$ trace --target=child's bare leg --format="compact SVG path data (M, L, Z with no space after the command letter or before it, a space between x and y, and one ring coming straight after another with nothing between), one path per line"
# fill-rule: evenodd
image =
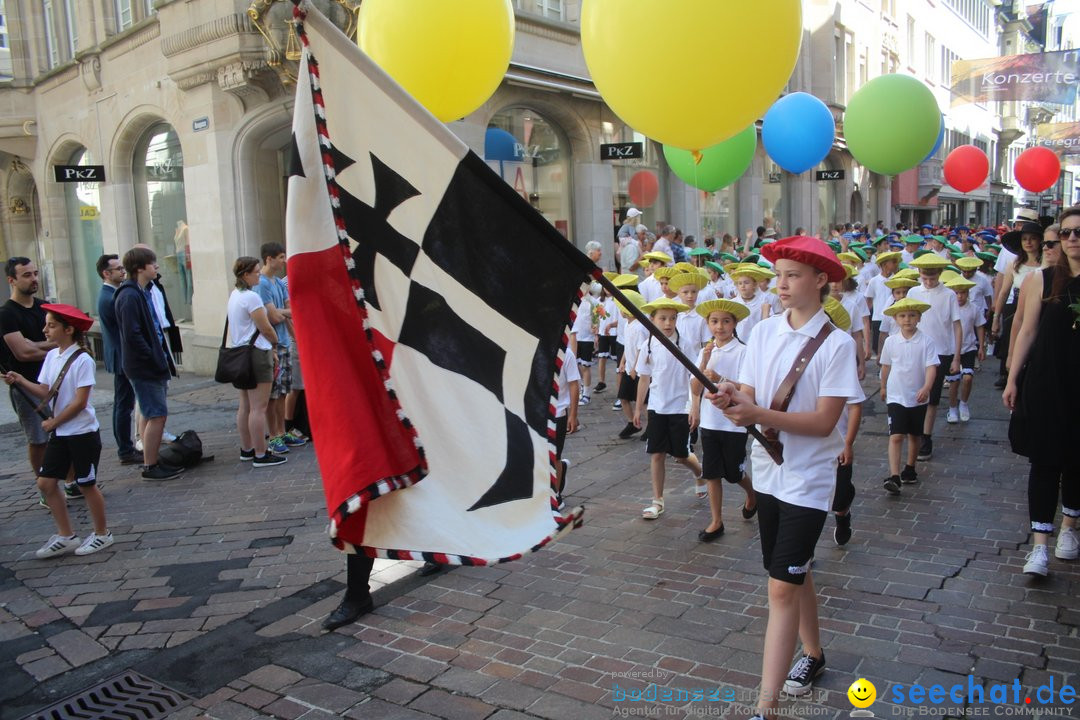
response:
M96 484L87 486L79 486L85 499L94 525L94 532L99 535L104 535L108 533L105 510L105 502L102 494Z
M799 637L802 643L803 653L811 655L816 658L820 658L822 654L819 625L818 610L818 602L816 596L815 586L812 579L812 573L808 570L804 584L799 588Z
M766 718L771 715L766 711L775 709L778 705L779 694L785 682L799 630L801 611L801 587L770 577L768 581L769 612L765 637L762 668L762 677L758 709Z
M676 462L685 466L693 472L695 478L700 478L702 471L701 466L695 454L691 453L685 458L677 458Z
M66 504L66 496L60 488L61 479L37 477L37 488L44 496L51 512L59 534L66 537L73 534Z
M908 435L908 441L907 464L915 468L918 456L918 450L920 439L918 435Z
M654 499L662 500L664 491L665 479L665 453L655 453L650 456L651 479Z
M900 434L893 434L889 436L889 445L888 452L890 476L896 476L900 474L900 460L903 441L905 436ZM917 456L918 443L914 436L907 436L909 441L909 458L911 455L910 449L914 446Z
M970 397L973 385L973 375L969 374L965 374L962 380L960 400L967 403Z
M708 479L709 502L711 517L711 522L705 532L714 532L722 526L723 481L719 479Z

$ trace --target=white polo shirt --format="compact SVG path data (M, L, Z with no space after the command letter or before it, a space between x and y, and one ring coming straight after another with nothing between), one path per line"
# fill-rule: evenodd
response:
M969 296L971 300L984 311L992 309L993 303L993 289L991 279L984 273L977 270L971 279L977 286L969 291Z
M578 342L595 342L595 336L592 329L592 310L594 301L589 295L585 295L582 299L579 305L576 318L571 330L571 333L576 335Z
M969 300L965 305L959 306L962 333L961 352L965 353L977 350L978 342L976 328L985 325L985 316L981 307L973 303L969 294Z
M637 359L641 346L649 335L648 331L642 323L636 320L632 323L628 322L625 330L624 355L624 369L628 376L632 372L636 373Z
M745 300L737 292L733 300L749 308L750 314L736 325L736 332L741 340L748 343L751 337L755 326L761 322L763 318L763 307L766 302L766 293L762 293L759 289L751 300Z
M835 427L826 437L813 437L779 432L779 438L784 446L784 464L777 466L757 441L752 445L753 489L775 496L784 502L829 512L835 487L837 459L844 446L843 438ZM778 388L790 370L798 353L816 336L828 319L822 308L810 321L796 331L789 323L790 310L763 321L756 327L748 345L739 374L740 383L754 388L757 404L769 408ZM847 402L863 393L857 377L855 345L849 334L834 330L811 359L797 385L787 411L793 413L814 412L819 397L843 397Z
M920 405L916 399L917 391L924 385L926 368L939 365L938 354L935 350L931 339L918 327L910 339L904 337L902 332L896 332L888 336L883 345L879 365L891 367L886 388L886 403L897 403L906 407L916 407Z
M864 296L856 291L843 293L841 297L841 304L848 313L851 323L849 330L850 335L864 330L863 319L869 316L870 312Z
M711 354L707 368L726 378L733 380L738 378L742 361L747 346L737 340L733 339L720 348L714 348ZM703 399L701 403L700 427L707 430L747 433L746 429L735 424L708 400ZM704 347L698 354L695 360L695 364L700 367L704 352Z
M660 414L687 414L689 407L689 370L670 353L657 339L647 336L640 347L637 359L636 370L639 376L650 376L648 409ZM680 336L678 344L683 353L691 358L696 357L700 344ZM676 338L671 336L673 343Z
M663 295L659 282L654 276L651 275L639 283L638 291L643 297L647 303L650 303Z
M94 360L87 354L82 354L73 362L64 379L52 404L52 415L57 415L73 401L78 387L93 387L96 383ZM71 436L94 432L100 427L89 397L86 407L72 419L54 429L57 436ZM43 361L41 369L36 381L51 387L68 359L77 349L77 345L71 345L62 355L57 347L49 350Z
M573 352L568 347L565 352L563 364L559 374L559 391L555 406L555 418L562 418L566 413L570 404L570 396L569 387L571 382L580 382L581 379L577 362Z
M887 287L885 283L889 278L879 274L870 280L865 292L865 297L871 298L873 305L871 320L877 322L881 322L885 317L882 312L892 303L892 289Z
M712 335L708 328L706 320L694 309L678 314L676 325L680 338L684 338L689 345L692 341L695 345L695 353L688 355L692 359L696 356L696 350L700 350L706 342L711 341Z
M960 320L959 306L954 292L940 283L934 288L929 289L922 285L910 289L907 298L930 304L930 309L923 313L918 326L919 330L928 336L937 354L941 356L950 356L956 353L956 341L953 323Z

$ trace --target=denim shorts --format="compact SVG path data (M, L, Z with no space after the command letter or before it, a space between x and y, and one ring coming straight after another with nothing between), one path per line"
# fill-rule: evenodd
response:
M168 380L144 380L128 377L134 390L140 411L144 417L149 419L168 416L166 396L168 384Z

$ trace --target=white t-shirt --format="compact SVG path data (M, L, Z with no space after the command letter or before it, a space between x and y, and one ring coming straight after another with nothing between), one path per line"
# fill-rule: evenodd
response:
M648 304L664 295L658 280L655 277L650 275L639 284L639 292L643 297Z
M594 300L587 293L582 299L579 305L576 318L570 333L577 335L577 342L595 342L595 336L592 329L592 310Z
M738 323L736 327L736 332L738 336L743 342L748 343L752 335L753 330L757 324L761 322L763 318L763 306L767 302L766 297L767 293L762 293L759 289L751 300L745 300L737 293L733 300L748 307L750 311L749 315Z
M897 332L887 337L883 345L879 365L884 366L891 366L886 388L886 403L897 403L906 407L916 407L920 405L916 400L917 391L924 385L926 368L939 365L939 359L932 340L918 327L910 339L904 337L902 332Z
M84 353L74 360L65 377L52 404L53 415L58 414L72 402L78 388L92 387L96 384L95 363L92 357ZM55 430L56 436L72 436L97 431L100 427L89 396L86 407L70 420L58 426ZM36 381L51 387L55 381L67 360L77 349L78 345L71 345L62 355L57 347L48 351Z
M734 380L738 378L741 364L747 346L733 339L721 347L714 348L711 354L707 368L726 378ZM700 427L709 430L746 433L746 429L735 424L731 421L707 399L702 399L701 408ZM695 364L700 367L704 352L703 348L698 354L695 360Z
M870 312L864 296L856 291L843 293L841 297L841 304L847 312L851 320L851 324L849 330L849 334L853 334L864 330L863 319L869 316Z
M901 262L909 265L914 259L914 252L909 252L906 248L901 251Z
M264 304L260 296L255 291L234 289L231 293L228 301L227 314L229 326L229 338L231 346L237 346L249 343L253 334L259 332L251 316L252 312L264 308ZM273 348L270 343L260 332L255 342L255 347L262 350L269 350Z
M700 350L704 344L712 340L712 335L708 328L706 320L694 309L678 314L676 325L680 337L685 339L688 343L692 341L695 345L696 350ZM691 354L687 356L693 358L696 354Z
M635 273L640 274L640 269L635 269L631 270L631 268L641 255L640 245L636 239L629 238L622 247L620 251L620 266L623 274L628 274Z
M157 285L151 284L150 289L150 296L152 304L160 325L163 330L172 326L167 317L164 296L161 290Z
M648 409L660 414L688 414L689 398L689 370L678 360L657 339L650 337L646 338L639 349L636 370L639 376L650 376ZM695 357L701 345L679 335L678 346L687 357ZM672 342L677 339L673 335Z
M882 275L877 275L871 279L864 293L866 297L872 300L873 307L871 318L872 321L880 322L886 319L882 312L892 303L892 289L886 286L885 282L890 279Z
M873 278L878 276L882 273L880 267L876 262L864 262L856 277L859 289L864 292Z
M1020 269L1013 271L1010 265L1010 271L1013 275L1013 282L1010 291L1010 297L1006 300L1010 304L1015 304L1019 302L1019 292L1025 279L1029 276L1037 272L1041 272L1041 267L1037 266L1021 265Z
M861 393L859 398L855 399L849 399L849 402L844 406L837 424L837 430L842 440L846 445L846 437L849 427L849 416L850 408L854 405L861 405L865 400L865 394Z
M985 311L991 309L993 305L993 289L991 279L984 273L977 270L971 279L977 286L969 291L969 297L971 301Z
M966 353L978 349L978 342L976 328L985 325L985 316L981 307L971 301L971 296L965 305L959 306L962 333L961 352Z
M779 295L765 290L764 295L766 303L770 306L770 316L774 315L778 315L785 312Z
M616 308L617 317L615 337L618 344L625 346L626 336L627 318L621 311Z
M663 253L669 256L672 256L670 240L662 236L657 238L652 247L652 252L656 252Z
M907 297L911 299L930 304L930 309L923 313L917 327L929 337L936 353L942 356L952 356L956 351L954 323L960 319L959 308L955 293L940 283L935 288L929 289L923 286L911 288Z
M567 347L564 356L563 364L558 377L559 391L555 406L556 411L555 418L562 418L566 413L570 404L570 396L569 387L571 382L581 382L577 360L572 351Z
M1013 264L1018 257L1015 253L1002 246L994 266L995 273L1001 274L1005 273L1007 268Z
M843 438L835 428L825 438L796 435L781 431L778 438L784 447L784 464L777 466L758 442L754 442L751 454L754 489L774 496L784 502L829 512L836 483L837 458L844 446ZM763 321L755 328L740 369L739 382L754 388L757 404L769 407L779 386L790 370L798 353L816 336L828 319L822 308L812 319L796 331L789 323L790 310ZM833 330L810 361L796 386L788 411L793 413L814 412L819 397L841 397L848 401L861 395L862 391L857 376L855 346L850 335Z
M637 360L640 348L649 334L645 326L641 323L635 320L634 322L628 322L625 332L624 355L624 366L627 376L632 372L636 372Z

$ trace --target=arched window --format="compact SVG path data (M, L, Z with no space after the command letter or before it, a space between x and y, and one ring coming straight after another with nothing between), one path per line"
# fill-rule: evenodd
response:
M841 212L838 203L839 189L844 183L834 173L843 169L841 162L830 154L816 168L813 177L817 185L819 229L822 238L828 238L830 229L837 224L848 220L846 211ZM825 171L824 179L817 179L817 171Z
M74 276L77 306L93 314L97 315L97 298L102 282L96 271L96 263L103 251L103 245L100 214L101 206L98 182L90 183L64 183L64 189L72 272ZM68 159L68 164L84 166L94 164L88 151L81 147Z

